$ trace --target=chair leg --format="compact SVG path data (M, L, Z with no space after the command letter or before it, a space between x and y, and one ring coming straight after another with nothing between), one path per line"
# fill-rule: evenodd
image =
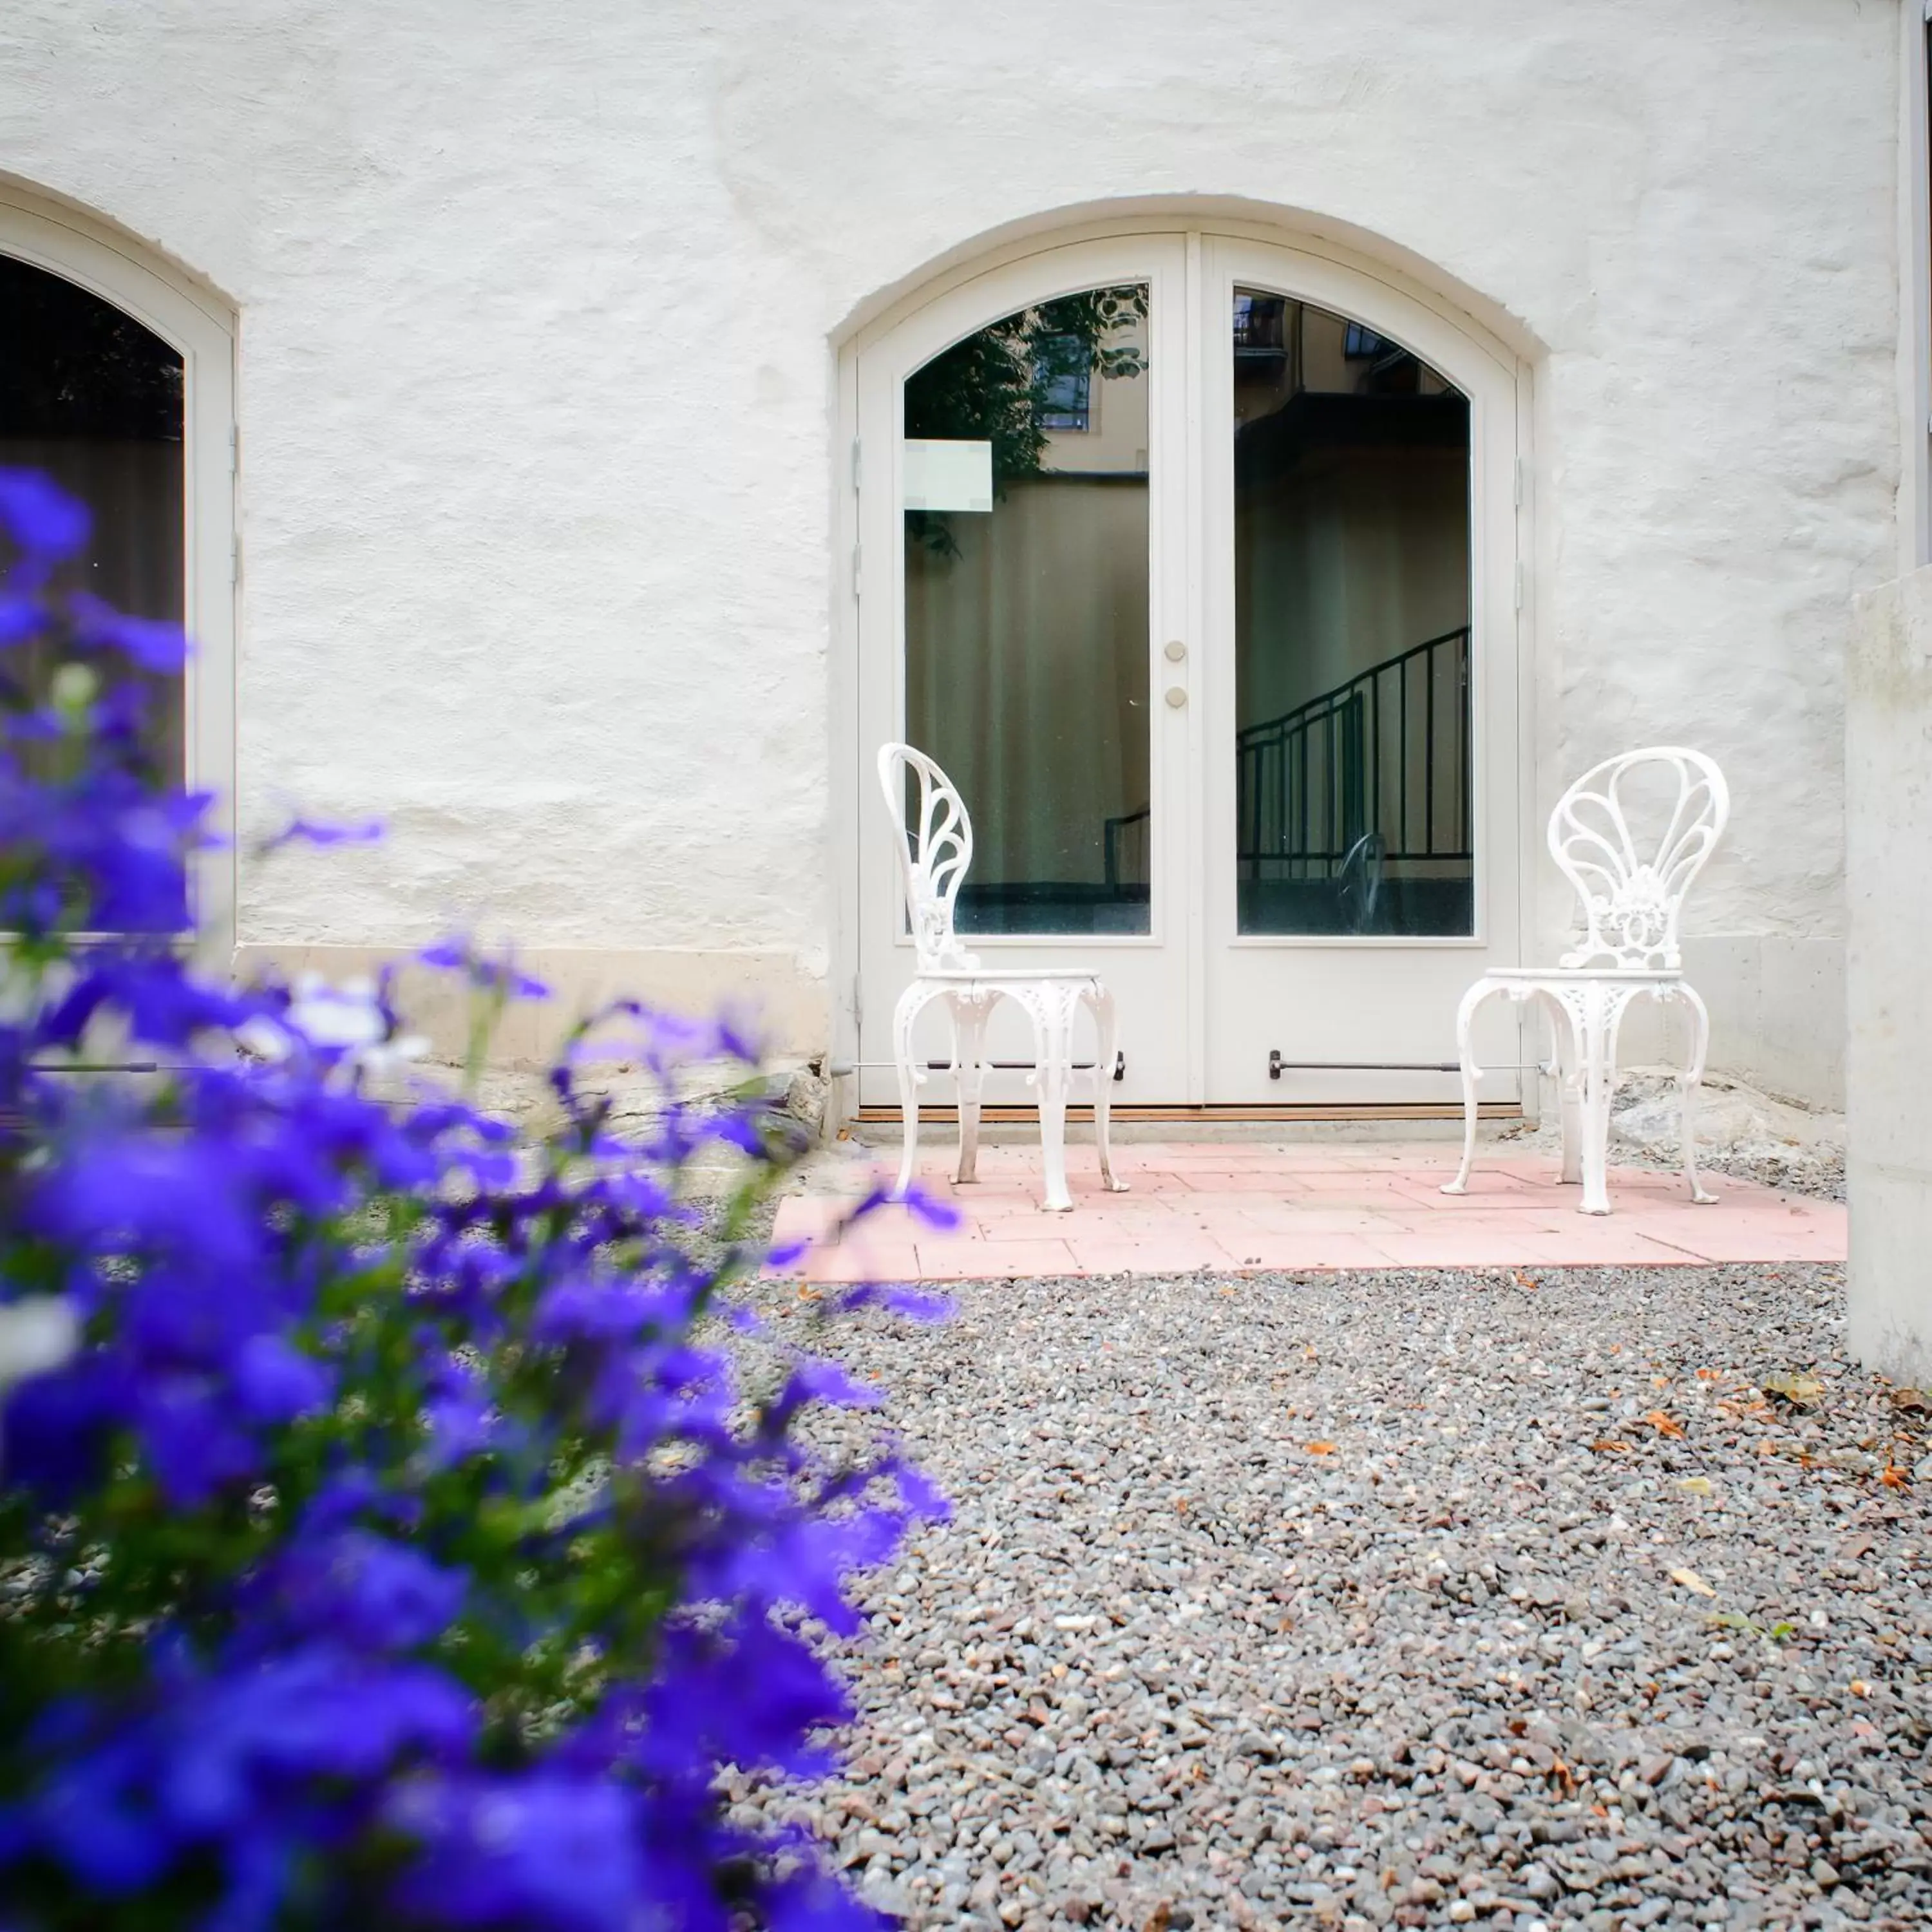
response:
M1052 985L1030 987L1024 1001L1034 1021L1036 1069L1032 1078L1040 1114L1044 1189L1042 1210L1052 1212L1069 1212L1074 1204L1067 1185L1065 1163L1065 1112L1071 1070L1073 1016L1081 994L1078 985Z
M1679 984L1675 989L1676 995L1690 1007L1693 1020L1693 1043L1689 1065L1680 1076L1680 1130L1684 1174L1693 1202L1698 1204L1714 1204L1718 1197L1702 1187L1696 1166L1696 1126L1697 1105L1709 1040L1708 1010L1700 995L1688 984Z
M1466 1193L1474 1157L1478 1114L1477 1082L1480 1070L1474 1060L1472 1049L1472 1022L1476 1010L1495 988L1488 980L1480 980L1465 994L1459 1006L1456 1021L1457 1050L1461 1075L1464 1112L1464 1136L1461 1162L1456 1178L1440 1189L1446 1195L1459 1196Z
M954 1030L954 1061L957 1081L959 1122L959 1151L955 1182L965 1185L976 1181L976 1159L984 1078L984 1040L991 1002L989 996L972 993L949 996Z
M917 1017L933 995L932 990L916 982L902 993L896 1006L893 1027L894 1054L902 1106L903 1140L902 1160L894 1192L895 1198L903 1198L912 1184L916 1162L919 1120L918 1088L924 1077L914 1058L914 1036Z
M1629 994L1598 986L1584 988L1577 1002L1576 1040L1581 1063L1582 1094L1580 1130L1582 1196L1578 1211L1592 1215L1607 1215L1611 1210L1607 1196L1608 1138L1611 1102L1614 1090L1617 1034L1622 1013Z
M1128 1184L1116 1178L1111 1161L1110 1133L1111 1090L1118 1046L1118 1020L1113 996L1096 982L1088 996L1096 1026L1096 1057L1094 1075L1094 1113L1099 1166L1103 1190L1108 1192L1129 1192Z
M1554 1060L1556 1063L1561 1143L1559 1184L1578 1186L1582 1182L1582 1108L1581 1074L1576 1032L1569 1015L1558 1001L1549 1004Z

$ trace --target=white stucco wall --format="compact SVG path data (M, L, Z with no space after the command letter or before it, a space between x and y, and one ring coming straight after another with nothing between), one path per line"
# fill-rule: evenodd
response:
M285 793L318 813L385 817L387 850L243 874L238 936L250 946L390 946L462 921L548 948L554 970L670 986L724 971L773 997L798 1043L821 1034L835 946L826 855L837 338L973 238L1065 209L1230 198L1351 228L1475 303L1534 360L1532 620L1539 814L1582 764L1635 741L1690 738L1723 760L1738 794L1733 833L1694 909L1725 1061L1828 1095L1841 1055L1828 991L1841 959L1841 670L1850 592L1892 574L1897 471L1896 10L1888 0L1480 0L1337 7L1327 0L1012 0L940 10L885 0L572 0L539 9L500 0L14 0L0 20L0 164L125 226L224 292L239 314L244 557L238 769L246 816ZM1538 922L1562 917L1548 880Z

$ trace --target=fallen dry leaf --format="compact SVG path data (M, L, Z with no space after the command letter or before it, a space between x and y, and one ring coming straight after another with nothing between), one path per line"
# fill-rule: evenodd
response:
M1314 1440L1304 1444L1306 1452L1313 1456L1324 1456L1335 1454L1336 1446L1334 1442L1324 1440Z
M1603 1453L1628 1454L1632 1453L1631 1445L1627 1442L1615 1438L1604 1438L1592 1442L1589 1446L1593 1450Z
M1932 1414L1932 1396L1917 1388L1905 1387L1893 1390L1890 1399L1894 1406L1904 1412L1922 1414Z
M1701 1497L1708 1497L1713 1494L1713 1486L1708 1479L1700 1476L1693 1476L1679 1479L1678 1486L1689 1493Z
M1820 1379L1809 1375L1795 1372L1767 1377L1762 1385L1767 1393L1777 1396L1796 1407L1807 1408L1816 1406L1825 1394L1825 1385Z
M1645 1415L1644 1420L1659 1433L1667 1437L1682 1438L1685 1432L1682 1426L1662 1410L1653 1409Z
M1714 1598L1716 1594L1714 1588L1696 1572L1688 1568L1672 1568L1670 1574L1671 1580L1701 1595Z
M1908 1486L1910 1480L1907 1472L1899 1466L1888 1463L1881 1472L1880 1479L1883 1486L1898 1487Z

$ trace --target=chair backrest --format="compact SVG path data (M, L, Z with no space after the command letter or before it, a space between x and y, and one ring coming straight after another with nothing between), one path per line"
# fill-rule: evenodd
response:
M1604 761L1578 778L1558 802L1548 825L1548 844L1553 858L1580 894L1586 926L1582 944L1562 956L1563 966L1676 970L1680 966L1679 925L1683 900L1724 830L1730 809L1727 785L1715 762L1696 750L1666 746L1635 750ZM1662 778L1660 797L1628 796L1624 781L1640 773Z
M954 904L973 855L970 818L958 792L935 761L909 745L890 742L881 747L877 760L880 782L892 823L917 962L920 970L972 969L977 962L960 946L954 927ZM908 774L915 781L916 789L909 816Z

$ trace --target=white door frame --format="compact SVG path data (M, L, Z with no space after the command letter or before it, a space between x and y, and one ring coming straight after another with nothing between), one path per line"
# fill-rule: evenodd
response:
M1470 371L1474 356L1514 393L1514 419L1496 424L1514 448L1508 563L1494 542L1472 559L1472 594L1509 608L1516 668L1515 746L1516 886L1514 906L1490 903L1489 920L1514 922L1519 950L1532 935L1538 780L1535 759L1533 610L1527 563L1532 551L1532 366L1466 308L1404 271L1326 238L1236 215L1198 220L1178 214L1120 218L1024 236L938 274L838 342L837 371L830 695L830 780L828 823L832 1060L848 1063L858 1057L862 956L860 855L879 808L862 742L860 637L862 558L859 548L860 358L904 322L997 268L1089 244L1140 236L1184 236L1196 292L1204 286L1201 253L1209 240L1258 244L1292 260L1309 278L1306 295L1370 322L1379 317L1454 381ZM1199 992L1208 935L1204 866L1184 868L1195 902L1186 909L1194 961L1188 974L1189 1104L1202 1103L1206 1076L1206 1017ZM1194 469L1204 440L1194 422L1187 425L1190 571L1195 604L1184 613L1191 658L1206 636L1210 589L1198 547L1206 543L1205 477ZM1187 820L1192 851L1205 853L1201 800L1169 801L1169 819ZM1209 705L1195 701L1184 712L1186 729L1198 734L1208 728ZM856 1083L847 1083L838 1103L848 1112L856 1106ZM1190 328L1201 326L1198 302L1188 303ZM1522 1088L1525 1108L1534 1108L1534 1082ZM1198 391L1190 384L1188 408L1200 407Z

